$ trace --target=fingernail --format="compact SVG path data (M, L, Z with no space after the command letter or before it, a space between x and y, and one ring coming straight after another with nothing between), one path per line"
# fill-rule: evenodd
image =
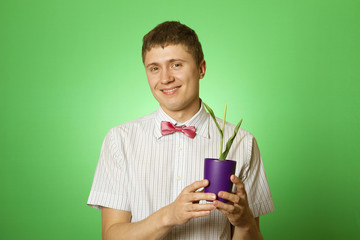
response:
M214 199L216 199L216 195L212 195L212 199L216 200Z

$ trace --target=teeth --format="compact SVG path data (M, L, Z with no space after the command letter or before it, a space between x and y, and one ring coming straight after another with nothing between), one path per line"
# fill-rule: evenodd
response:
M168 90L163 90L163 92L170 92L178 88L179 87L175 87L175 88Z

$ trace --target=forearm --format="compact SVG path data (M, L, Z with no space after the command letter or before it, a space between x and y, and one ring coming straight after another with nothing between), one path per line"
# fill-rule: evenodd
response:
M165 209L161 209L154 213L145 219L141 221L132 223L119 223L111 225L107 230L104 235L103 240L120 240L124 239L128 240L129 239L140 240L144 239L149 240L161 239L165 235L171 230L172 226L168 225L165 216Z
M234 233L232 239L233 240L263 240L262 234L261 233L258 228L255 224L253 224L245 228L241 228L235 227L234 229Z

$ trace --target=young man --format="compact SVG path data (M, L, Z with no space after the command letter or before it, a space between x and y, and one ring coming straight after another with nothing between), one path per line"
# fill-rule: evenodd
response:
M235 186L233 193L219 192L219 196L230 201L225 203L216 200L216 194L204 193L201 189L210 183L203 179L204 158L219 156L220 135L210 116L205 110L199 97L199 80L205 76L206 66L201 46L195 31L178 22L164 22L145 35L143 41L142 56L148 80L152 93L160 105L157 111L149 115L118 126L111 129L105 138L88 201L89 205L102 210L102 239L262 239L259 226L259 216L274 211L273 204L257 144L250 132L240 129L227 158L237 161L236 175L230 177ZM226 140L231 136L234 126L227 123L224 136Z

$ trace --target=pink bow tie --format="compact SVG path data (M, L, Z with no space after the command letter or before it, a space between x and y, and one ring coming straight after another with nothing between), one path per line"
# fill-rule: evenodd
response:
M180 132L184 133L187 137L192 138L196 137L195 136L195 127L193 126L175 126L171 123L166 121L162 121L161 124L161 133L162 135L166 135L171 134L175 132Z

